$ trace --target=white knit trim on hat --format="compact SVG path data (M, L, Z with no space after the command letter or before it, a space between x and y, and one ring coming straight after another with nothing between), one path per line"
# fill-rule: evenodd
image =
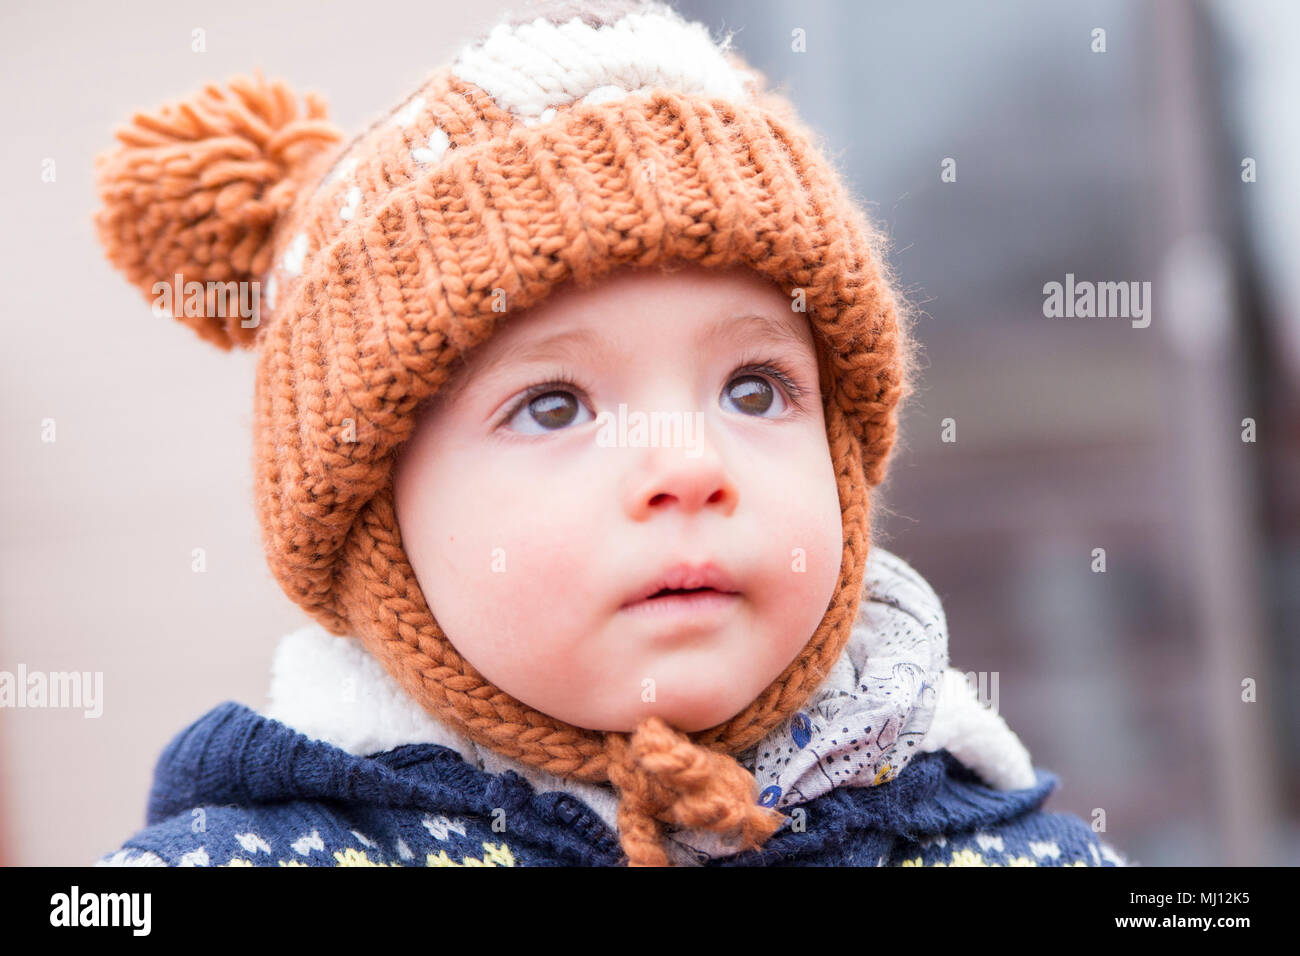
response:
M486 38L462 50L450 69L454 75L483 89L502 107L531 127L554 116L554 109L596 95L590 102L604 102L657 88L748 103L751 98L745 84L754 76L733 66L724 55L731 39L716 43L702 23L687 21L666 5L657 4L647 13L630 13L611 25L592 27L578 16L560 25L541 18L529 23L496 25Z

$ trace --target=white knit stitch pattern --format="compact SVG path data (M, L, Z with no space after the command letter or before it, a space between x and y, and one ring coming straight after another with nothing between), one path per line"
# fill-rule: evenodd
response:
M361 188L353 185L349 190L345 197L344 205L340 209L340 218L347 221L352 219L362 198L362 193Z
M441 841L446 841L450 833L454 832L462 837L466 837L467 827L462 819L449 819L444 815L440 814L436 817L427 814L422 820L422 824L433 837Z
M1032 853L1037 857L1042 858L1055 859L1059 857L1061 853L1060 848L1056 842L1052 841L1029 841L1028 845Z
M317 830L313 829L309 835L304 835L291 844L292 849L297 853L306 857L313 850L324 851L324 843Z
M449 139L445 131L440 128L435 127L428 137L426 147L413 149L411 155L413 161L420 164L429 164L439 161L450 146Z
M287 274L295 277L301 274L308 249L308 236L304 233L297 233L286 250L281 261L282 267Z
M264 839L257 834L252 832L236 833L235 838L246 852L251 853L256 853L261 852L269 854L272 853L270 847Z
M501 106L530 126L544 121L546 110L576 102L596 91L602 91L598 102L608 102L633 92L661 88L687 94L725 98L747 104L751 98L746 85L753 75L734 67L724 55L731 40L716 43L702 23L685 21L672 9L658 3L652 12L628 14L610 26L593 27L576 17L560 25L541 18L526 24L498 24L484 40L463 50L450 68L454 75L483 89Z
M182 855L178 865L182 867L204 867L209 866L210 862L206 849L203 846Z

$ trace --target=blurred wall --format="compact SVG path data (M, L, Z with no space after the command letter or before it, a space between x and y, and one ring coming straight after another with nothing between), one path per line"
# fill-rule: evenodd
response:
M0 832L5 864L82 864L116 848L142 825L154 762L167 741L206 710L229 698L260 708L269 685L270 657L279 636L309 621L281 592L266 566L253 507L251 423L254 368L252 353L222 353L180 323L153 317L147 299L108 264L93 231L93 155L113 144L112 129L139 109L151 109L253 67L326 95L334 121L350 134L370 122L506 8L503 3L397 2L134 2L128 5L7 1L0 10L5 89L0 121L7 134L0 167L10 227L0 235L0 261L5 264L4 350L0 410L5 442L0 550L0 670L103 672L103 715L96 719L71 710L0 709ZM204 548L205 573L192 571L195 548ZM192 51L193 30L203 29L206 52ZM55 182L41 181L46 159L54 160ZM41 440L48 419L53 421L55 442Z

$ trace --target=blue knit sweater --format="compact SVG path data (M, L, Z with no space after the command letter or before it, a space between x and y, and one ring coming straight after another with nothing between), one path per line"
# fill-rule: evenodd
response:
M157 766L147 808L146 827L96 865L184 865L615 866L624 863L617 836L592 809L566 792L538 792L517 773L491 774L475 768L449 747L419 742L362 757L300 733L233 701L210 711L170 741ZM948 751L941 749L917 756L898 777L876 786L836 788L809 802L784 809L787 824L760 849L704 861L707 866L830 865L844 866L907 865L1127 865L1080 818L1040 809L1059 782L1054 774L1038 769L1033 787L1006 791L990 789Z

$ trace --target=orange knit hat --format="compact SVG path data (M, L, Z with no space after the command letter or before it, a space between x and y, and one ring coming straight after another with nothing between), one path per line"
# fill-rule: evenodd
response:
M323 101L309 93L302 110L285 84L240 77L133 121L116 133L121 145L97 158L102 207L95 222L110 259L152 299L171 281L202 283L205 308L172 313L220 348L257 347L254 441L257 509L270 568L287 594L334 635L355 635L426 711L482 745L553 774L617 787L621 843L631 865L666 865L661 824L701 827L739 836L741 847L759 847L783 822L780 812L757 805L753 777L734 757L791 717L824 679L847 642L859 606L870 533L869 491L883 480L912 366L904 302L894 294L882 256L883 243L785 100L723 42L660 3L622 2L503 22L348 144L328 121ZM536 304L564 282L590 283L620 266L651 266L676 261L717 268L741 265L768 278L804 307L819 346L826 427L842 511L844 554L834 597L803 651L749 706L719 726L685 735L652 716L630 734L580 729L533 709L491 684L455 651L428 607L403 549L393 502L392 472L397 451L413 432L417 409L509 315ZM217 307L225 283L249 283L261 291L260 313L251 320Z

